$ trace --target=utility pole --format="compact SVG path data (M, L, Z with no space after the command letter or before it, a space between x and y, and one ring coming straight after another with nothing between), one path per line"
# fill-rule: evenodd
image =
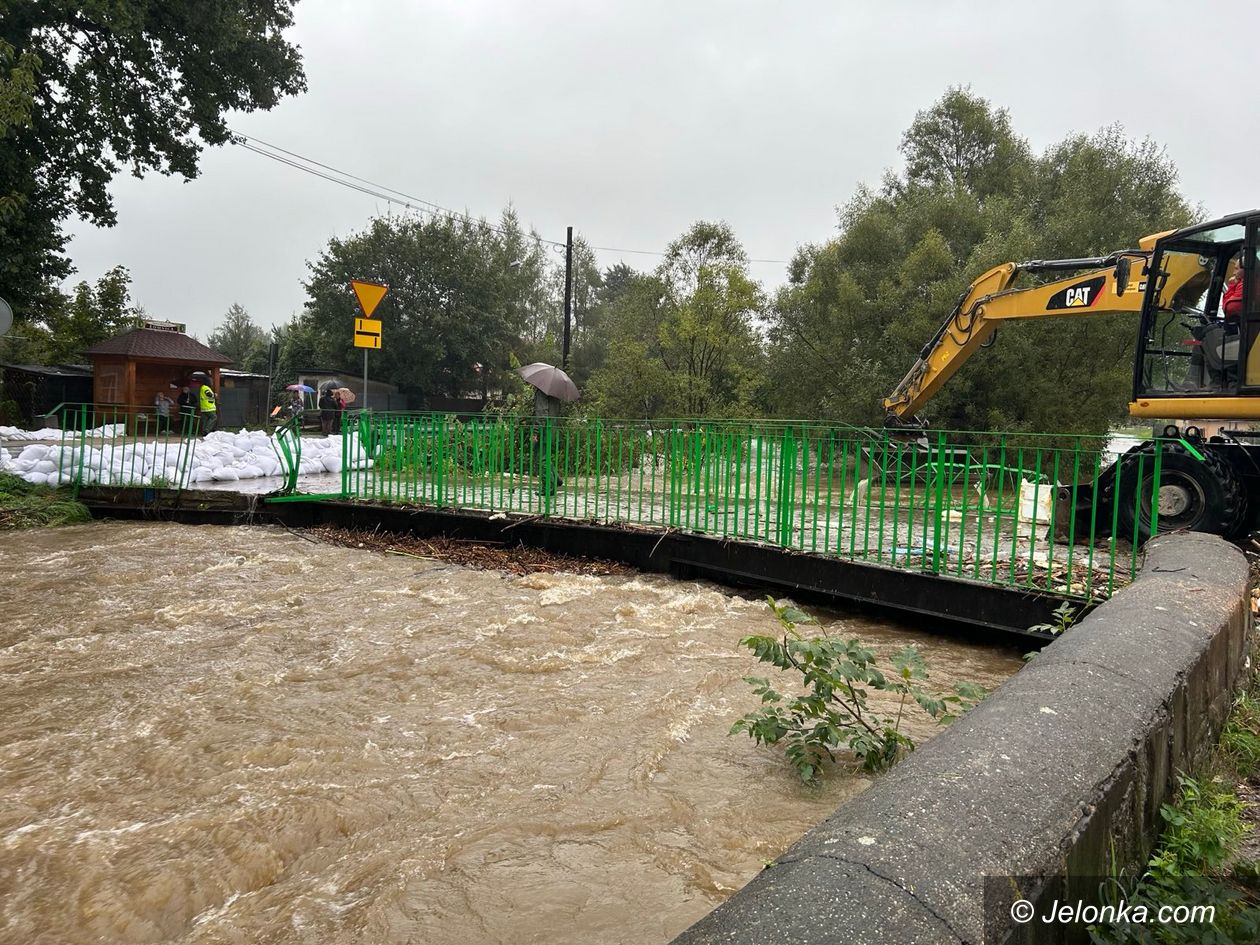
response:
M267 375L268 379L266 401L263 406L263 418L264 424L276 395L274 389L274 376L278 361L279 345L276 341L270 341L268 348L268 368Z
M573 228L569 225L566 236L565 277L564 312L564 319L562 349L562 369L567 371L570 347L570 331L572 304L572 262L573 240Z

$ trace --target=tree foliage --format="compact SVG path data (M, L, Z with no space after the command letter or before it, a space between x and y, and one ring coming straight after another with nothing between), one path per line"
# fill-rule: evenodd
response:
M238 303L233 303L225 314L223 320L208 336L207 344L230 359L238 370L265 373L267 365L269 336L265 330L255 323L246 309Z
M94 344L141 325L141 312L132 302L130 295L130 274L125 267L117 266L107 272L93 284L82 280L68 295L57 293L52 304L44 309L38 321L23 323L13 344L21 358L30 362L54 364L81 363L84 359L83 352Z
M542 259L536 236L523 234L511 213L505 215L498 226L456 217L423 218L390 216L375 218L364 232L333 241L310 266L307 307L292 329L300 338L307 335L319 366L339 367L356 364L358 352L353 346L353 319L360 314L349 286L351 278L380 282L391 287L375 316L384 322L385 342L374 358L378 375L413 393L456 396L496 382L508 368L509 354L529 344L540 302Z
M745 415L760 412L764 370L760 340L754 326L764 304L760 288L747 273L747 256L728 224L699 221L668 247L663 261L652 277L609 271L609 281L617 287L599 316L609 331L608 353L603 365L591 375L595 409L623 416Z
M1158 145L1130 140L1119 126L1071 136L1036 157L1013 131L1006 114L968 92L952 89L934 108L918 114L902 145L908 161L902 175L889 175L880 191L863 188L841 211L839 237L823 246L802 248L793 264L790 283L777 294L770 317L771 385L778 412L874 424L883 422L882 399L893 389L972 280L1000 261L1096 255L1137 244L1139 236L1191 223L1195 214L1178 192L1176 169ZM979 353L938 393L926 411L933 425L969 429L1033 429L1068 432L1099 432L1123 414L1129 391L1136 324L1129 318L1044 320L1003 329L994 349Z
M906 160L904 183L912 187L961 189L969 192L982 201L990 195L1015 191L1025 178L1030 164L1030 150L1026 141L1014 134L1007 109L996 109L967 88L952 88L931 108L917 113L910 127L903 136L900 149Z
M72 212L101 226L116 220L107 185L124 168L139 176L148 171L195 177L202 144L223 144L230 136L224 114L272 108L281 98L306 88L297 48L284 39L283 31L291 25L294 0L41 0L0 0L0 182L0 259L0 295L10 299L20 317L31 317L46 300L50 281L66 275L61 224Z

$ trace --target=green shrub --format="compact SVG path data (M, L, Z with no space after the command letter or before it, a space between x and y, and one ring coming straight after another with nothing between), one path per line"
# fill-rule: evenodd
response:
M984 697L983 687L968 683L959 684L951 694L933 694L923 687L929 675L918 647L907 646L892 654L889 675L879 667L875 653L856 639L840 640L826 636L805 638L797 627L817 622L799 609L767 599L783 629L782 636L757 635L741 639L740 645L751 649L758 659L785 671L799 673L806 692L787 697L763 677L744 677L762 701L762 707L736 721L730 734L747 733L756 743L770 745L783 743L786 756L804 782L814 782L827 763L836 761L836 751L848 751L868 771L883 771L915 747L911 738L900 730L905 710L911 701L938 722L946 722ZM868 690L894 693L900 698L895 716L880 715L869 703Z
M1175 802L1160 807L1166 828L1144 874L1132 892L1113 892L1109 898L1124 898L1133 909L1143 906L1149 915L1156 915L1161 907L1198 906L1213 908L1213 921L1178 924L1127 923L1089 928L1094 945L1251 945L1260 940L1260 904L1227 881L1232 858L1250 827L1243 819L1244 804L1217 779L1178 778L1179 794Z

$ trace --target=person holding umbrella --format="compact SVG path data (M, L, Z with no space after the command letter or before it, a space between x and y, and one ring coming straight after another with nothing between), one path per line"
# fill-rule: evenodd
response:
M300 420L304 412L304 397L302 392L293 389L287 409L289 419L297 418Z
M333 393L337 403L337 419L336 426L339 431L344 428L344 416L347 406L356 399L354 393L347 388L342 387L334 390Z
M305 408L304 394L313 393L314 389L305 384L295 383L286 386L285 390L291 393L289 402L281 407L277 407L273 412L273 417L277 417L276 423L297 419L299 428Z
M551 365L538 362L517 369L517 373L535 389L534 414L535 434L538 444L536 455L542 465L540 495L552 495L563 483L555 464L555 444L553 436L548 436L548 431L554 429L555 421L561 416L562 402L579 400L580 391L564 371Z
M338 402L334 396L332 388L325 387L320 390L318 401L318 406L320 413L321 430L324 435L332 434L333 425L337 418Z

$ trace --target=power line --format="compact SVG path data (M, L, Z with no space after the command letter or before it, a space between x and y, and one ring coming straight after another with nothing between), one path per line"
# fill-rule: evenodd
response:
M405 199L426 205L434 209L448 213L453 213L440 205L373 182L369 180L344 171L276 145L257 138L234 131L233 133L248 141L307 163L370 186L397 194Z
M238 146L298 170L387 202L401 204L409 209L434 215L449 215L485 227L504 236L512 234L481 219L445 207L439 204L375 182L249 135L230 129L241 140L232 142ZM667 252L602 246L590 246L594 251L654 256L661 258L667 256ZM790 260L752 258L747 261L752 263L788 265ZM564 242L546 239L535 234L534 239L553 247L564 248Z
M484 220L461 213L350 174L312 160L312 166L302 163L310 160L298 155L291 157L283 156L294 152L275 153L245 141L235 142L240 147L282 164L372 197L392 203L400 204L408 209L437 216L447 215L483 227L504 236L514 235ZM545 239L534 233L533 238L544 244L563 247L563 243ZM327 173L316 168L325 168L333 173Z

